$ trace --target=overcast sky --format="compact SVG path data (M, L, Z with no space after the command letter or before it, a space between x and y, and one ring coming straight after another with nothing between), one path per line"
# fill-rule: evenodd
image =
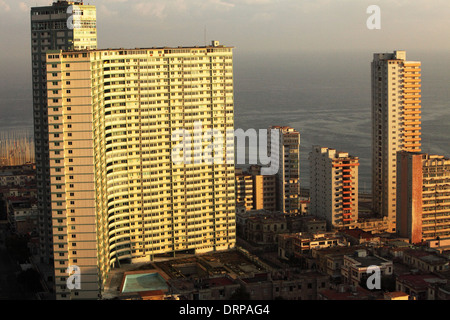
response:
M146 0L92 0L84 2L97 5L98 41L100 48L119 47L147 47L154 46L203 45L205 40L205 28L207 42L215 38L224 44L235 46L239 52L251 52L255 50L333 51L352 50L384 51L400 48L411 50L421 49L438 50L450 50L450 0L391 0L387 1L345 0ZM0 0L0 43L2 55L15 52L13 59L30 59L30 7L52 4L47 0ZM381 10L381 30L369 30L366 26L366 21L370 15L366 11L370 5L378 5Z
M295 54L318 52L348 52L366 56L369 64L373 52L384 52L396 50L407 50L409 59L421 59L423 52L440 51L450 51L450 1L445 0L268 0L92 0L84 2L97 6L98 48L134 48L138 47L203 45L213 40L219 40L222 44L236 47L234 56L257 52L291 52ZM6 98L11 98L12 91L23 86L28 90L23 93L30 97L31 69L30 7L50 5L52 0L0 0L0 109L7 108ZM371 14L366 12L369 5L378 5L381 10L381 30L369 30L365 24Z

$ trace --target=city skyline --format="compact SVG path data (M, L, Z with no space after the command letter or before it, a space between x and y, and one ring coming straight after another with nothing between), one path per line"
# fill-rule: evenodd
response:
M398 1L374 4L348 1L339 6L331 1L208 0L138 1L36 1L32 4L0 0L0 10L12 17L22 11L28 14L28 64L21 63L25 53L13 41L9 44L18 54L7 52L4 62L0 95L0 127L6 127L12 100L31 101L22 104L33 117L36 162L33 177L26 172L32 164L0 169L0 203L5 205L5 234L27 236L29 260L56 299L228 300L248 293L249 299L334 300L337 294L351 293L365 300L390 300L397 296L404 300L450 300L450 204L449 139L446 132L449 83L445 66L448 60L430 59L435 54L423 39L439 45L437 38L424 36L427 29L449 25L438 17L425 28L410 29L420 6L422 21L432 18L437 3L417 6ZM417 276L416 268L442 280L427 284L425 289L408 287L407 276ZM240 79L236 80L236 68L251 84L243 105L238 102ZM261 126L270 129L264 157L264 144L254 134ZM235 50L241 46L245 63L235 64ZM310 30L294 35L294 28L310 23ZM299 64L310 64L307 73L294 73ZM300 86L306 99L296 103L295 94ZM246 73L258 60L261 73ZM389 21L397 10L406 15L397 17L396 24ZM367 176L372 180L372 191L364 190ZM72 17L81 22L74 28L70 25ZM13 252L7 240L3 252ZM352 27L357 15L360 31ZM254 152L259 153L260 163L253 161ZM292 281L290 289L278 280ZM276 90L264 93L264 85ZM238 160L248 152L245 164ZM201 27L200 38L192 31ZM443 126L431 125L436 118ZM325 28L334 29L324 37ZM442 45L441 56L449 49ZM245 37L254 30L250 41ZM310 152L305 162L303 152Z

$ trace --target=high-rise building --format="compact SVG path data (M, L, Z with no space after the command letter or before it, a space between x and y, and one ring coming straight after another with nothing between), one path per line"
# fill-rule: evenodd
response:
M269 135L268 140L269 151L273 149L271 141L271 133L278 130L278 150L276 150L278 157L274 160L278 161L278 172L276 173L277 187L277 210L289 214L300 214L300 155L299 151L300 143L300 133L291 127L285 126L271 126L268 131Z
M261 175L261 166L256 165L252 165L247 172L240 168L236 168L236 205L239 206L244 207L246 211L263 209L271 211L277 211L276 201L277 197L276 188L276 175Z
M387 217L390 223L389 231L394 233L397 213L396 206L396 180L397 176L396 167L397 151L421 152L421 63L417 61L406 61L406 51L396 51L392 53L375 53L371 66L372 94L372 177L373 209L376 214Z
M134 263L154 260L160 255L175 254L181 252L199 253L229 249L235 246L234 97L232 47L222 46L215 40L212 45L193 47L67 51L54 51L47 54L50 168L55 266L57 297L61 299L78 298L96 298L110 270L124 261ZM68 290L65 283L67 276L66 270L71 264L81 268L81 290Z
M33 109L34 125L35 155L37 171L39 226L38 224L40 246L39 251L42 262L51 264L53 258L52 247L52 221L50 203L50 181L48 128L47 99L46 54L47 50L65 50L96 49L97 45L96 16L96 8L92 5L86 5L81 1L57 1L49 6L35 7L31 8L31 46L32 68Z
M450 233L450 159L443 156L425 154L421 153L399 152L397 164L398 171L397 190L397 232L400 236L408 238L411 243L418 243L423 241L448 238Z
M313 146L312 151L309 155L310 171L310 195L309 214L324 218L331 227L338 228L349 228L355 225L358 219L358 173L359 159L344 152L318 146Z
M277 205L276 198L277 200L276 183L276 175L264 175L258 174L253 176L254 198L253 196L254 208L256 210L260 210L262 209L272 211L276 211Z
M254 186L253 177L250 173L244 172L241 168L239 171L236 167L236 183L235 187L236 193L236 205L244 207L248 211L253 210L254 206Z

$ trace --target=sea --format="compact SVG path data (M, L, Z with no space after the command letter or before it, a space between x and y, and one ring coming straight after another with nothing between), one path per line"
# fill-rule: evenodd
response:
M309 187L308 155L313 145L318 145L343 151L360 158L359 172L360 192L371 192L371 146L370 63L373 57L372 52L272 52L244 53L234 50L234 83L235 129L266 129L271 125L290 126L299 131L301 136L300 151L300 172L301 186L305 188ZM422 152L450 156L450 53L436 51L407 52L407 60L418 60L422 62ZM2 74L0 85L0 131L28 129L32 132L32 116L31 74L29 66L24 66L19 73Z

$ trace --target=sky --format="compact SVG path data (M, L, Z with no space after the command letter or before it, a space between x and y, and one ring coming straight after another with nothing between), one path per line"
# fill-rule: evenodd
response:
M127 48L162 46L184 46L209 44L211 40L218 40L222 44L235 47L235 56L253 54L261 55L274 52L298 54L305 53L327 53L344 52L367 55L369 61L373 52L391 52L395 50L407 50L409 59L420 55L415 52L450 51L450 1L445 0L249 0L90 0L84 2L97 6L98 45L99 49L120 47ZM50 5L52 0L0 0L0 99L11 94L13 88L31 88L31 68L30 7ZM366 10L371 4L380 7L380 29L368 29L366 22L373 15ZM6 106L0 104L0 110Z
M450 50L448 38L450 31L450 0L391 0L387 1L367 0L146 0L91 0L84 3L96 5L97 11L99 48L120 47L138 47L192 45L202 45L205 41L205 32L207 43L214 39L224 44L234 46L241 52L250 52L258 50L329 51L356 50L390 50L399 47L412 50L421 48ZM15 59L29 59L30 44L29 37L29 17L30 7L52 4L50 0L0 0L0 46L2 54L20 51ZM370 15L366 11L370 5L378 5L380 9L381 30L369 30L365 24Z

